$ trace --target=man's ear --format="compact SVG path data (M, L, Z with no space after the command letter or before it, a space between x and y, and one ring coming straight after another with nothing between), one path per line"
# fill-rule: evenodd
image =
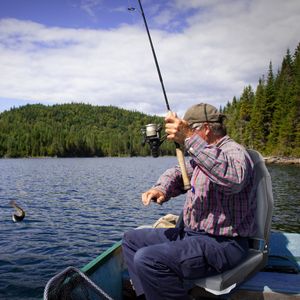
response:
M211 131L211 129L209 125L209 123L204 123L203 127L204 125L204 131L206 136L208 136Z

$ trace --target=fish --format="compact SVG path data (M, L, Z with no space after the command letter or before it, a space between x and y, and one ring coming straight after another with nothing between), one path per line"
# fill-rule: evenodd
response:
M10 200L10 205L16 209L16 213L14 213L12 214L12 218L13 222L18 222L22 221L25 217L25 211L18 205L16 203L13 199L11 202Z

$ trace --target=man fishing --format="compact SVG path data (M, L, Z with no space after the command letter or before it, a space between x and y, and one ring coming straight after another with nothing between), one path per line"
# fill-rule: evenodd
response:
M255 233L256 227L254 219L256 204L250 193L253 186L253 164L246 150L227 135L224 122L225 116L214 107L208 104L201 103L193 106L186 111L182 120L170 111L165 118L165 128L168 139L184 146L190 157L187 163L187 173L191 183L191 189L187 191L185 203L183 209L183 226L175 228L147 228L128 231L124 235L122 246L125 260L128 266L129 274L138 297L154 300L163 299L190 299L183 285L184 279L193 279L210 276L223 272L236 266L245 258L248 250L248 238ZM160 204L172 198L184 193L181 169L177 166L165 171L151 189L142 194L142 201L144 205L149 205L153 201Z

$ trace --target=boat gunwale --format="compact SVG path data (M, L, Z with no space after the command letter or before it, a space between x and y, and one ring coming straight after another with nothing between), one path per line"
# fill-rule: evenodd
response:
M116 242L110 247L98 256L83 267L81 269L82 272L89 275L98 267L103 264L111 258L110 256L115 250L119 249L122 243L122 240Z

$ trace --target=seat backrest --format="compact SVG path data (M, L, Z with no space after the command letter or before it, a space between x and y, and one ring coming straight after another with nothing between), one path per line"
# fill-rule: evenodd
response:
M263 157L257 151L248 149L247 151L249 154L254 164L254 189L253 187L251 198L253 197L256 198L256 202L257 206L256 211L256 217L257 231L253 239L260 240L264 241L263 249L267 250L269 239L269 235L271 227L272 216L273 206L273 198L271 177L265 164Z

